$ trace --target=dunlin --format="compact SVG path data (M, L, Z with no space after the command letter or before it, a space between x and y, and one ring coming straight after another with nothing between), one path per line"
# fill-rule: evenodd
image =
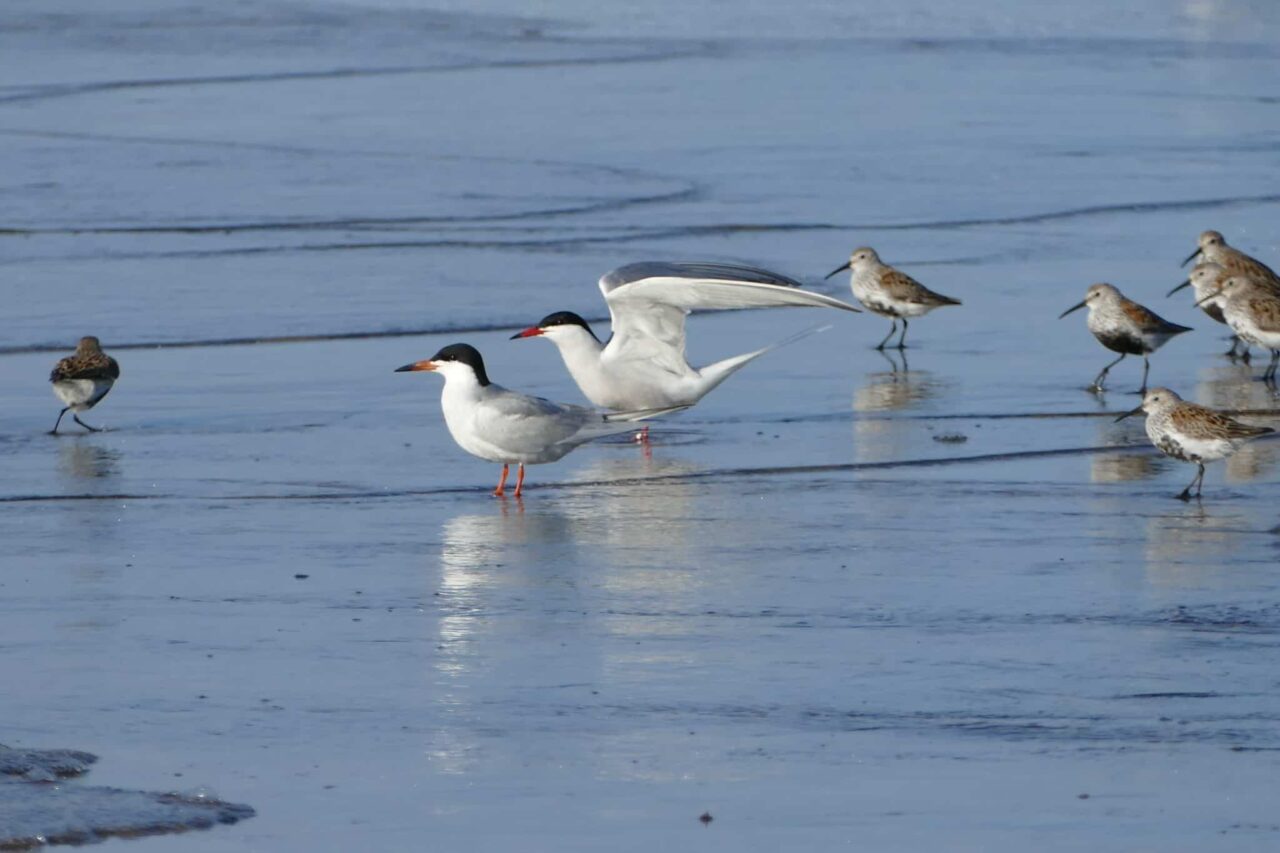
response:
M453 439L465 451L485 460L502 463L502 473L494 495L503 496L510 464L518 463L518 476L514 496L521 497L526 464L555 462L586 441L633 430L629 423L679 410L685 407L606 414L584 407L557 403L505 389L489 381L481 354L468 344L454 344L443 348L428 360L415 362L397 368L395 372L438 371L445 379L441 402L446 424Z
M1252 279L1232 276L1222 282L1219 290L1206 296L1202 301L1217 300L1221 307L1226 321L1241 340L1269 349L1271 353L1271 360L1262 378L1269 383L1275 383L1277 367L1280 362L1280 292Z
M1120 357L1105 366L1090 386L1091 390L1100 392L1109 370L1130 354L1143 356L1144 368L1142 386L1138 393L1146 393L1149 368L1148 355L1156 351L1171 338L1192 329L1165 320L1149 309L1123 296L1118 289L1109 284L1101 283L1089 286L1084 300L1061 314L1059 319L1086 306L1089 310L1087 325L1097 340L1110 350L1120 353Z
M50 380L54 394L65 404L50 434L57 434L61 419L68 410L72 411L75 423L92 432L102 431L85 423L78 418L78 412L90 410L107 395L120 375L118 363L102 351L98 337L87 336L81 338L74 354L60 360L50 374Z
M853 251L848 261L825 276L829 278L844 270L851 270L851 288L854 295L868 310L892 320L891 330L875 349L882 350L896 331L898 319L902 321L902 330L896 348L904 349L909 318L923 316L938 307L961 304L959 300L936 293L909 276L882 262L873 248L861 247Z
M1223 459L1235 452L1246 441L1274 431L1271 427L1261 427L1244 424L1206 407L1184 401L1174 392L1166 388L1154 388L1147 392L1137 408L1118 417L1118 421L1145 411L1147 416L1145 428L1152 443L1163 453L1176 459L1198 465L1197 475L1177 497L1185 501L1190 500L1194 486L1196 498L1200 496L1206 463Z
M1169 291L1167 297L1189 286L1193 288L1196 303L1205 314L1218 323L1227 324L1217 293L1220 289L1222 281L1229 276L1225 268L1213 262L1204 262L1197 265L1191 270L1188 279ZM1250 359L1248 345L1244 344L1243 353L1239 352L1242 342L1238 336L1233 336L1231 349L1225 355L1234 359L1239 355L1247 365Z
M1231 275L1240 275L1270 283L1280 288L1280 277L1267 265L1229 245L1220 232L1210 230L1201 233L1198 240L1198 248L1183 261L1183 266L1198 257L1203 261L1215 263L1222 267Z

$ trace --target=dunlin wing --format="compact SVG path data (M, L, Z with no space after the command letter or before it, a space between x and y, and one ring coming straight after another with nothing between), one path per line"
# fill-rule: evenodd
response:
M1238 250L1232 250L1217 262L1232 275L1245 276L1259 280L1272 288L1280 288L1280 276L1265 264Z
M50 375L50 382L79 379L98 380L117 380L120 374L117 362L112 358L102 353L93 353L84 355L75 355L64 358L59 361Z
M1272 293L1261 293L1249 297L1246 301L1247 310L1255 325L1262 331L1272 333L1280 333L1280 295Z
M1167 321L1149 309L1131 300L1122 297L1120 304L1123 312L1140 333L1176 335L1184 332L1191 331L1191 328Z
M911 277L895 269L885 268L879 279L880 286L891 299L903 302L934 306L962 304L959 301L932 291Z
M1170 422L1175 429L1188 438L1206 440L1246 439L1273 432L1271 427L1261 427L1244 424L1208 408L1190 403L1183 403L1174 408L1170 415Z

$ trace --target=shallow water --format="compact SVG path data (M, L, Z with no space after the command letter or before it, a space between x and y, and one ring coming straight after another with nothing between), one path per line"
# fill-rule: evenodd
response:
M4 696L2 741L21 747L76 745L99 755L97 785L205 790L256 807L256 818L210 832L127 843L164 850L459 849L710 849L1263 850L1277 843L1270 792L1280 748L1277 442L1262 440L1209 471L1203 504L1171 500L1195 472L1150 450L1138 421L1112 422L1135 404L1141 365L1127 359L1101 399L1081 389L1109 358L1076 316L1055 320L1095 280L1109 280L1172 320L1197 327L1152 357L1152 382L1275 426L1280 405L1249 369L1221 360L1222 332L1169 290L1205 227L1273 263L1277 113L1278 15L1268 4L1147 2L1119 15L1106 3L1059 13L991 2L969 16L928 6L750 5L725 22L709 6L602 11L589 4L242 4L220 12L162 11L159 3L67 6L62 17L24 0L0 8L0 149L6 156L0 261L7 299L0 360L1 683L40 683ZM594 279L616 265L647 257L742 260L775 267L840 296L848 281L820 278L862 243L963 304L913 322L906 361L868 349L888 330L878 318L786 311L697 316L691 322L690 356L700 364L827 322L834 328L773 353L655 432L652 456L623 441L599 443L532 470L524 502L488 498L497 469L460 453L439 422L437 378L391 372L459 338L479 346L496 381L568 401L581 399L547 343L505 338L554 309L604 315ZM92 332L122 361L121 383L85 420L111 432L48 438L57 408L43 381L57 354ZM223 347L216 341L351 336Z

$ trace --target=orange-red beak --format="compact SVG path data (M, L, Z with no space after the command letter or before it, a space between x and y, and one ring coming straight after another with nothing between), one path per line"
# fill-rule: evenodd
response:
M512 340L543 335L544 334L544 330L538 327L530 327L514 335L510 339Z
M425 360L412 363L396 368L394 372L433 371L437 369L436 363L430 360Z

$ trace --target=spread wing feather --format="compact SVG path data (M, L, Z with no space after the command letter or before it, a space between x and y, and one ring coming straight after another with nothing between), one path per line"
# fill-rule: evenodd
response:
M828 307L857 312L857 308L835 298L801 289L799 282L786 276L756 267L710 263L641 262L618 268L600 279L600 288L610 308L613 336L608 345L608 357L618 360L641 359L654 363L677 375L685 375L690 369L685 358L685 318L690 311L793 306Z

